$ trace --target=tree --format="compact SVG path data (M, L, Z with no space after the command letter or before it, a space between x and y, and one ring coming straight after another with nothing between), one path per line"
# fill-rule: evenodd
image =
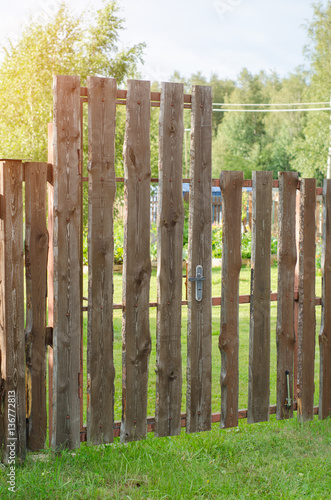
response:
M0 66L0 154L2 158L22 158L40 161L47 161L47 123L52 121L53 100L52 91L53 75L60 74L77 75L81 76L81 84L86 86L86 79L90 74L116 78L119 84L136 74L137 63L141 60L144 44L139 44L122 51L118 50L119 33L123 28L123 19L117 16L118 8L115 1L108 1L102 9L78 16L72 14L66 4L62 3L54 17L30 22L17 43L10 42L4 50L4 58ZM121 130L116 141L117 149L121 147ZM118 153L119 163L118 167L121 168L121 155ZM124 121L119 111L119 123Z
M312 19L306 26L309 41L304 50L304 52L310 64L310 83L306 98L311 102L329 102L331 89L331 41L330 37L331 25L331 2L327 1L325 5L318 3L313 5L314 13ZM292 148L293 158L291 165L293 169L297 169L304 176L313 176L317 178L320 185L326 174L328 150L330 139L329 130L330 120L330 116L329 112L309 112L306 125L304 128L302 137L299 137L294 143Z
M251 177L252 170L261 170L259 159L264 132L264 113L238 112L225 113L224 118L218 129L218 136L214 139L213 170L213 175L219 175L220 170L243 170L246 177ZM241 72L236 83L236 89L232 92L228 102L234 104L238 103L243 104L265 103L269 101L266 91L265 82L265 74L252 75L245 67Z

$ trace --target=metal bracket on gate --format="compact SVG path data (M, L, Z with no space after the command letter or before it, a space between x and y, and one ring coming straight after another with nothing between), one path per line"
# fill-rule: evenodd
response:
M192 277L188 279L191 282L195 282L196 286L195 287L195 296L196 300L200 302L202 299L202 282L206 279L203 275L203 269L201 265L197 265L199 266L196 266L196 277Z
M290 374L288 370L286 370L286 374L287 386L287 396L288 396L285 401L285 406L288 411L290 409L292 404L290 396Z

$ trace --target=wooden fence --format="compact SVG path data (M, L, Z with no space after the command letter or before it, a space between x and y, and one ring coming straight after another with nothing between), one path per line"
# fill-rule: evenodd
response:
M51 446L77 448L84 439L94 444L109 443L119 434L123 443L142 438L152 429L157 436L178 435L184 425L189 432L210 430L212 422L220 422L221 428L237 426L239 417L253 423L268 420L270 413L276 412L278 419L292 417L295 408L301 421L310 420L316 411L324 419L331 413L331 180L325 181L323 189L323 217L322 298L315 298L315 242L316 196L321 194L313 179L299 180L295 172L282 172L274 182L270 172L254 172L252 181L244 180L242 172L221 172L220 179L211 179L212 99L210 87L194 86L191 95L184 95L182 84L164 83L160 94L151 92L149 81L129 81L127 91L118 90L114 79L89 77L87 88L81 88L79 77L59 76L54 79L54 123L49 128L50 146L48 163L23 163L18 160L5 160L0 163L0 434L4 461L8 458L8 443L15 442L16 455L23 460L26 449L36 450L44 448L48 427ZM150 186L151 180L150 159L150 106L160 106L158 230L158 299L156 304L150 304ZM182 186L183 108L191 108L191 152L188 271L188 301L182 301L182 248L184 220ZM122 305L113 304L113 210L117 181L125 183L125 231ZM211 270L212 185L221 185L223 205L222 297L212 297ZM239 274L241 266L242 186L252 186L252 226L251 295L239 297ZM88 180L89 228L87 387L83 385L83 311L82 280L82 183ZM249 383L248 410L238 409L239 337L239 303L250 302ZM212 305L221 305L219 344L221 355L221 412L213 415L211 409L211 364ZM122 422L114 422L113 308L122 308ZM149 359L151 344L148 307L157 305L156 416L147 418L147 392ZM278 294L270 294L270 245L272 226L272 187L279 187L278 226ZM270 408L270 302L277 300L277 406ZM125 179L114 178L116 105L127 106L124 152ZM187 410L181 415L182 384L181 311L184 304L188 309L187 344ZM322 304L320 343L320 408L314 408L315 308ZM84 102L88 103L89 152L88 179L82 175L82 110ZM87 427L83 417L83 392L87 389ZM48 362L49 415L47 419L46 382ZM24 264L27 290L24 295Z

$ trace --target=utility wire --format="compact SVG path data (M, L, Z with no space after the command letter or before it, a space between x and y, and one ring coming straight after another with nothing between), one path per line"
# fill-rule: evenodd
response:
M254 103L256 104L251 103L247 104L247 103L236 104L232 103L213 103L213 106L226 106L224 107L233 106L258 107L265 106L267 107L272 106L298 106L321 105L330 104L329 100L328 102L324 102L296 103Z
M318 111L330 111L331 107L325 107L321 108L308 108L300 109L296 108L290 109L213 109L213 112L233 112L248 113L246 112L256 113L261 112L259 113L282 112L297 112Z

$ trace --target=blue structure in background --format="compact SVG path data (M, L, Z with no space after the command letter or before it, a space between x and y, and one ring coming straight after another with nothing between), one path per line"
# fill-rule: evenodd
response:
M213 200L212 207L212 223L221 223L222 215L222 198L221 191L220 187L212 186L212 196ZM151 190L151 222L156 222L157 216L157 206L158 190L158 186L153 186ZM182 188L183 198L188 200L189 192L189 183L183 183ZM252 187L244 187L243 190L247 192L252 191ZM246 210L248 211L248 205ZM248 217L248 212L247 213L247 219Z

